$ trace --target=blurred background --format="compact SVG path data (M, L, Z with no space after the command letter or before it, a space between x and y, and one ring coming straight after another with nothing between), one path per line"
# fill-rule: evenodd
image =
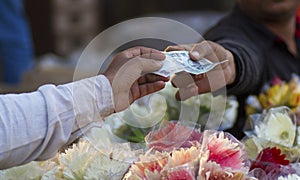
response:
M154 0L130 0L126 1L122 0L45 0L41 1L33 0L23 0L24 10L24 15L29 26L29 30L33 44L33 57L34 65L23 74L19 82L9 83L5 82L0 75L1 81L0 89L1 93L14 93L34 91L41 85L49 83L60 84L72 81L75 66L78 59L85 46L98 34L105 29L125 20L138 17L151 16L156 16L170 18L186 24L202 34L203 34L221 18L233 8L234 4L234 0L184 0L174 0L170 1ZM10 72L10 69L5 67L2 62L1 69ZM0 60L2 58L0 53Z

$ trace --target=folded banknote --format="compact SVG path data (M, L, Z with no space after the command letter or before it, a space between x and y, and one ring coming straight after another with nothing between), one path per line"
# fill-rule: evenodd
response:
M188 51L171 51L169 52L162 52L165 54L166 58L163 62L163 64L162 68L155 72L152 73L166 77L172 76L171 75L173 74L184 71L196 75L205 73L211 70L216 66L226 62L229 60L225 60L220 62L213 63L207 59L203 58L198 61L194 61L190 59Z

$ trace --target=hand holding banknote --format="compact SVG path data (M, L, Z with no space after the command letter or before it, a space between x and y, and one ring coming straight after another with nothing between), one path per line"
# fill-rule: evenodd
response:
M167 52L174 51L188 51L189 53L190 59L196 62L199 61L200 63L204 59L208 60L214 63L220 64L212 69L203 73L194 73L187 71L181 71L175 74L172 80L172 84L180 90L176 94L176 98L180 100L184 100L195 95L209 92L217 90L225 86L233 83L235 79L236 73L235 67L234 60L232 53L221 46L213 42L209 41L204 41L197 44L185 45L169 46L166 50Z

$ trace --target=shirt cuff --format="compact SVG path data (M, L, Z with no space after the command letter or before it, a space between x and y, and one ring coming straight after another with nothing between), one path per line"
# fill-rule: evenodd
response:
M74 126L72 132L82 128L93 122L97 122L102 121L102 119L114 112L112 89L109 81L104 75L100 75L95 77L84 79L70 84L69 88L73 95L74 109L75 119Z
M98 108L102 118L104 118L108 116L113 113L115 108L114 108L112 88L110 82L104 75L101 75L96 77L97 81L96 86L97 84L97 89L99 89L99 91L96 91L97 95L97 102Z

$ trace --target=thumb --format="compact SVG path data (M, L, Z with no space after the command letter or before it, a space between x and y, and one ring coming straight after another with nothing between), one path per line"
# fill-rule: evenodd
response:
M199 60L204 57L202 56L201 56L199 52L195 50L194 50L190 52L190 56L192 60Z
M208 56L215 53L214 50L214 46L215 44L208 41L201 41L203 42L194 45L190 52L190 55L191 59L196 61Z
M158 70L163 66L163 62L159 60L147 59L139 57L138 59L139 63L137 64L139 64L140 72L145 73L150 73Z

